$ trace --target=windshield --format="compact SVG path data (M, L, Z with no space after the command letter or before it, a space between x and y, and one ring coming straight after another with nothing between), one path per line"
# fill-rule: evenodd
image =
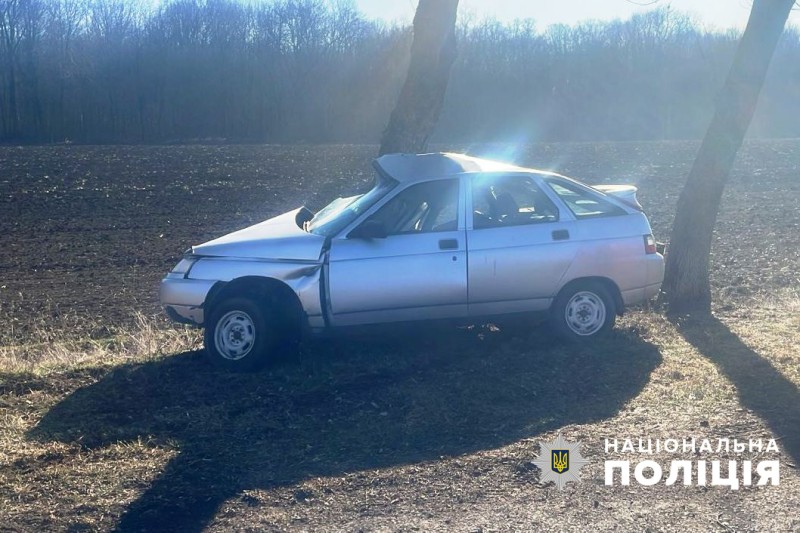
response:
M369 192L362 195L336 199L318 212L307 224L305 228L309 233L327 237L334 236L386 195L398 183L390 180L379 180Z

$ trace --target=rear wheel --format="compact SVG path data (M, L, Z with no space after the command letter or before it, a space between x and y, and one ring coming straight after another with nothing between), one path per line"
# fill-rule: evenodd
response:
M614 301L609 292L601 283L587 281L572 284L562 289L555 301L551 310L551 323L558 334L563 338L574 341L583 341L599 337L609 332L613 327L616 315L616 310Z
M214 307L206 324L204 339L206 354L211 363L220 368L233 371L244 372L254 371L262 368L274 358L278 339L278 333L275 321L270 310L245 297L235 297L223 301Z

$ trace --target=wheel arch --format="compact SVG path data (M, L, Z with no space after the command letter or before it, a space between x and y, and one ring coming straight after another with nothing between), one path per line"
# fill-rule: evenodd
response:
M302 305L295 291L283 281L274 278L259 276L244 276L227 282L218 282L212 286L203 305L204 315L208 317L217 304L230 298L239 297L254 298L257 302L271 304L281 311L281 317L285 319L287 327L296 328L298 332L302 331L307 321Z
M551 309L560 296L566 291L571 289L577 285L588 283L597 283L604 287L610 294L614 302L615 312L618 316L622 316L624 312L624 302L619 287L614 281L609 278L600 276L588 276L574 279L565 284L557 293L551 305Z

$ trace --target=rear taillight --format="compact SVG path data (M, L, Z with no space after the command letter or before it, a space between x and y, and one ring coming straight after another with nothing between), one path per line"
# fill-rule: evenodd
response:
M657 245L654 237L651 233L647 235L644 235L644 239L645 253L648 254L657 254Z

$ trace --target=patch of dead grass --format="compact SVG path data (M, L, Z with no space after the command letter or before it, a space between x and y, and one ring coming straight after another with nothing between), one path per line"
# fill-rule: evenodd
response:
M89 328L97 334L83 338L76 338L68 324L76 317L66 318L55 324L45 321L34 324L34 329L28 332L24 339L5 339L8 344L0 345L0 373L44 373L81 366L94 365L115 365L137 361L144 361L161 356L199 348L201 344L201 330L170 324L161 316L149 316L137 311L132 311L130 320L125 322L128 326L110 328L101 324Z

